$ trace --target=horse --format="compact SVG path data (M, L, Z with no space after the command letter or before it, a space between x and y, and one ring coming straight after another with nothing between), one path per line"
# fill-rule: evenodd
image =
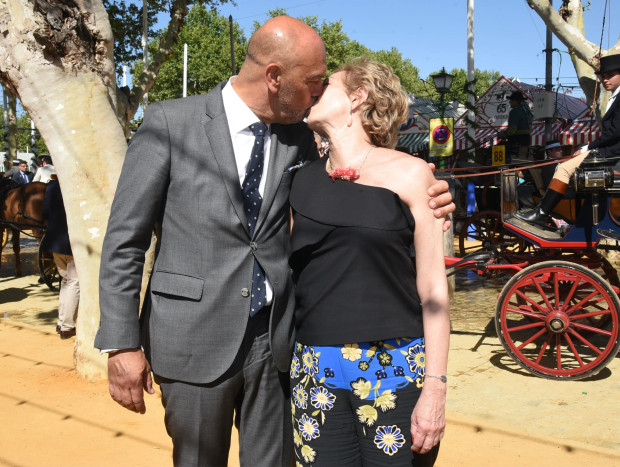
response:
M31 230L33 235L39 244L44 233L45 224L42 214L42 206L46 188L46 184L41 182L33 182L13 187L11 180L3 180L0 184L0 228L11 230L13 247L15 258L15 276L20 277L22 273L20 255L20 233L26 230ZM0 241L0 265L1 263L2 245Z

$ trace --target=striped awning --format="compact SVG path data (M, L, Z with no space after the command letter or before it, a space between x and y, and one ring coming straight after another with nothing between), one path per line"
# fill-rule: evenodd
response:
M502 129L502 128L497 129L488 127L483 127L476 129L476 140L481 147L489 147L496 144L499 140L496 133ZM466 135L467 133L467 128L459 128L454 130L454 147L456 150L463 149L467 149L468 143Z
M545 124L541 122L533 125L532 130L530 144L532 146L543 146L545 143ZM558 121L555 121L552 127L551 134L551 139L557 139L562 129L562 122Z
M499 139L496 134L506 127L492 128L494 127L483 127L476 130L476 140L480 147L488 148L499 143ZM545 123L538 123L533 125L530 143L533 146L542 146L544 143ZM467 128L458 128L454 130L455 145L455 149L467 149L468 145L466 136L467 132ZM562 128L562 123L558 121L553 124L552 131L552 138L557 138Z
M560 134L560 140L563 145L584 145L601 135L600 127L595 120L576 120Z
M423 149L427 149L429 144L429 133L414 133L412 134L408 134L400 135L397 145L407 147L411 153L418 152Z

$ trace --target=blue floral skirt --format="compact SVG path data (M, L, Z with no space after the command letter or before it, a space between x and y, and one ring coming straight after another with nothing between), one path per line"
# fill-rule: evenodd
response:
M411 414L422 390L425 371L425 351L423 338L398 338L383 341L324 346L309 346L297 341L290 369L290 379L295 453L298 466L386 466L431 466L436 458L438 448L425 455L415 454L411 452Z

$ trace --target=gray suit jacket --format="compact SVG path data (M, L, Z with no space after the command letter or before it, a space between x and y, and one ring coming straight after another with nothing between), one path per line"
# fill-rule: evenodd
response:
M312 133L305 124L272 125L271 152L263 201L254 237L250 238L243 206L240 184L221 94L221 84L205 95L151 104L146 111L144 121L129 145L112 207L103 247L100 274L100 297L101 319L94 346L101 349L137 348L142 344L155 374L166 378L195 383L211 383L229 368L242 342L248 319L250 300L245 291L250 290L254 256L258 259L275 290L270 325L270 341L275 362L281 371L288 371L294 334L293 315L294 299L288 263L289 191L293 173L286 170L300 162L318 157ZM139 319L139 293L145 254L155 221L161 221L162 231L148 293Z

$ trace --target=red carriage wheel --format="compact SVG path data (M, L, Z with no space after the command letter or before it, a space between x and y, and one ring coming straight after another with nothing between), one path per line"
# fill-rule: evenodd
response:
M42 249L39 246L38 257L39 269L41 278L51 291L59 290L60 286L61 278L54 260L53 253Z
M527 371L544 378L569 380L580 379L599 373L616 355L620 347L619 332L619 319L620 301L610 285L596 273L581 265L559 261L550 261L532 265L515 275L504 287L499 297L495 317L496 330L503 346L512 358Z
M462 257L469 253L482 247L496 247L503 250L506 249L510 251L522 251L525 246L523 240L504 229L501 219L501 214L497 211L481 211L466 218L462 226L459 236L459 252Z
M3 249L6 245L8 241L9 235L9 229L4 227L0 225L0 229L2 230L1 245L1 246Z

